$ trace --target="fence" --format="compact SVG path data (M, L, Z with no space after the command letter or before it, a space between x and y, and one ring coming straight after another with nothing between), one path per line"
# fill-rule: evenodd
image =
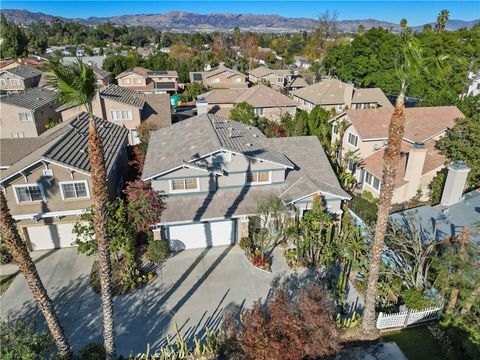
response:
M385 314L380 312L376 322L377 329L398 328L406 327L410 325L417 324L430 321L439 319L441 312L442 307L432 307L422 310L416 310L410 309L396 313L389 314Z

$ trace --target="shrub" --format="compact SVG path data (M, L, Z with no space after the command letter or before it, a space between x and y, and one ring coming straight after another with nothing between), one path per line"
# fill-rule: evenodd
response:
M156 264L160 264L164 262L168 258L170 251L168 242L164 240L153 240L155 241L150 241L147 247L146 256L149 261Z
M37 332L36 329L35 323L30 323L23 321L11 322L5 321L0 324L1 347L0 354L0 359L19 360L37 360L44 359L48 353L54 349L54 341L49 332Z
M409 289L401 291L401 296L405 304L408 308L413 309L421 310L426 308L432 305L431 300L425 297L421 291L416 289Z
M106 355L105 349L103 344L99 343L90 343L83 347L80 351L80 360L101 360L105 359Z
M246 251L250 251L254 248L254 244L252 239L249 237L242 237L240 240L239 244L240 248Z
M11 263L13 261L13 257L12 256L8 251L5 245L1 243L0 244L0 264L2 264L2 265Z
M250 260L253 265L258 268L266 270L270 270L270 262L267 256L261 254L256 252L255 254L250 257Z
M353 195L350 205L351 210L357 214L362 220L368 224L376 221L377 213L378 208L376 203L368 200L363 197L357 195Z

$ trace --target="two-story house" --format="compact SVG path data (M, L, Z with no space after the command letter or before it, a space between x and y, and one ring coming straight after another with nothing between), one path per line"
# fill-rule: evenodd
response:
M464 116L456 106L440 106L442 107L405 108L405 130L401 147L401 157L396 177L396 183L392 203L403 203L420 194L420 200L428 199L428 186L436 173L442 169L447 160L435 147L436 141L442 137L448 129L453 127L455 120ZM349 110L333 119L332 144L341 141L341 151L338 155L342 157L348 152L357 152L359 160L359 166L349 165L349 170L356 176L360 188L378 197L380 192L383 169L383 159L388 139L388 130L393 110L385 108L378 109L363 109ZM344 127L344 131L340 131L340 127ZM343 138L339 139L342 132Z
M293 71L286 69L270 69L264 66L261 66L248 71L248 78L251 84L264 83L268 83L273 88L277 90L281 90L285 89L290 82L293 76Z
M205 87L210 88L248 88L247 76L238 71L228 68L221 64L220 66L211 69L207 71L199 72L189 72L190 82L201 82Z
M62 123L35 138L11 139L0 139L0 148L2 155L0 162L0 184L5 194L9 208L21 236L26 242L29 250L37 250L70 247L75 240L72 230L80 215L92 207L92 198L91 164L88 153L88 143L89 135L87 114L83 113L68 122ZM108 194L112 199L119 195L128 170L127 157L127 129L98 118L97 125L105 153Z
M296 112L297 104L290 98L262 84L243 89L214 89L199 96L207 102L207 108L209 113L216 114L228 118L231 111L235 104L245 102L253 106L254 110L256 116L263 117L271 121L280 122L283 115L287 113L294 117Z
M101 88L102 87L107 85L111 83L113 78L113 74L110 72L92 65L93 72L97 81L97 87Z
M42 88L34 88L22 93L15 93L0 98L0 123L1 127L0 132L0 138L35 137L47 130L47 125L51 120L52 124L60 120L60 116L55 112L55 108L58 104L55 100L55 92Z
M125 87L140 93L151 94L171 94L176 93L178 86L178 75L176 71L153 71L140 67L136 67L134 68L120 73L116 78L118 85L122 87Z
M0 71L0 91L8 93L15 93L24 91L27 89L32 88L38 86L43 72L33 67L23 65L19 65L11 68L2 68Z
M345 83L335 78L326 78L317 83L299 89L291 92L293 99L297 102L300 109L310 111L316 106L320 106L328 110L335 109L339 114L347 108L351 109L359 109L383 107L393 109L392 105L384 94L380 88L354 88L354 84Z
M293 214L301 215L310 208L315 197L322 198L328 212L340 218L342 211L341 202L351 198L341 187L317 138L312 136L306 137L266 138L258 128L210 114L202 114L151 133L142 178L151 181L153 189L166 196L166 204L161 220L155 231L169 241L172 249L199 248L237 243L242 236L248 236L249 216L254 215L259 201L268 196L277 195Z
M132 145L139 144L139 139L137 133L137 127L144 122L149 122L157 128L168 126L171 124L171 117L170 96L167 94L159 94L155 95L147 94L139 94L132 90L113 84L111 84L98 91L92 105L94 115L124 127L129 130L129 143ZM76 115L86 110L71 104L65 104L56 109L61 115L64 122Z

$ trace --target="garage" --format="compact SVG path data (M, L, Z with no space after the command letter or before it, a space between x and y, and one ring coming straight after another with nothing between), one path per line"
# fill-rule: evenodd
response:
M236 228L234 220L230 220L226 221L214 221L190 224L170 226L168 228L168 238L170 242L170 246L172 250L192 249L216 246L229 245L235 243L236 235Z
M75 240L72 231L75 223L68 223L64 224L59 224L43 225L27 227L26 230L33 250L42 250L59 248L70 247Z

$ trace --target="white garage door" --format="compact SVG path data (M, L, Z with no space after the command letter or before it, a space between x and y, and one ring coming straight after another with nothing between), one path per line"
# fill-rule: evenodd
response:
M235 225L234 221L228 220L229 221L208 222L183 225L169 226L169 233L170 247L174 250L189 249L202 248L214 246L229 245L235 243Z
M71 247L75 239L72 233L74 223L70 223L66 224L43 225L28 227L27 230L28 234L33 250L39 250L59 248L67 247Z

